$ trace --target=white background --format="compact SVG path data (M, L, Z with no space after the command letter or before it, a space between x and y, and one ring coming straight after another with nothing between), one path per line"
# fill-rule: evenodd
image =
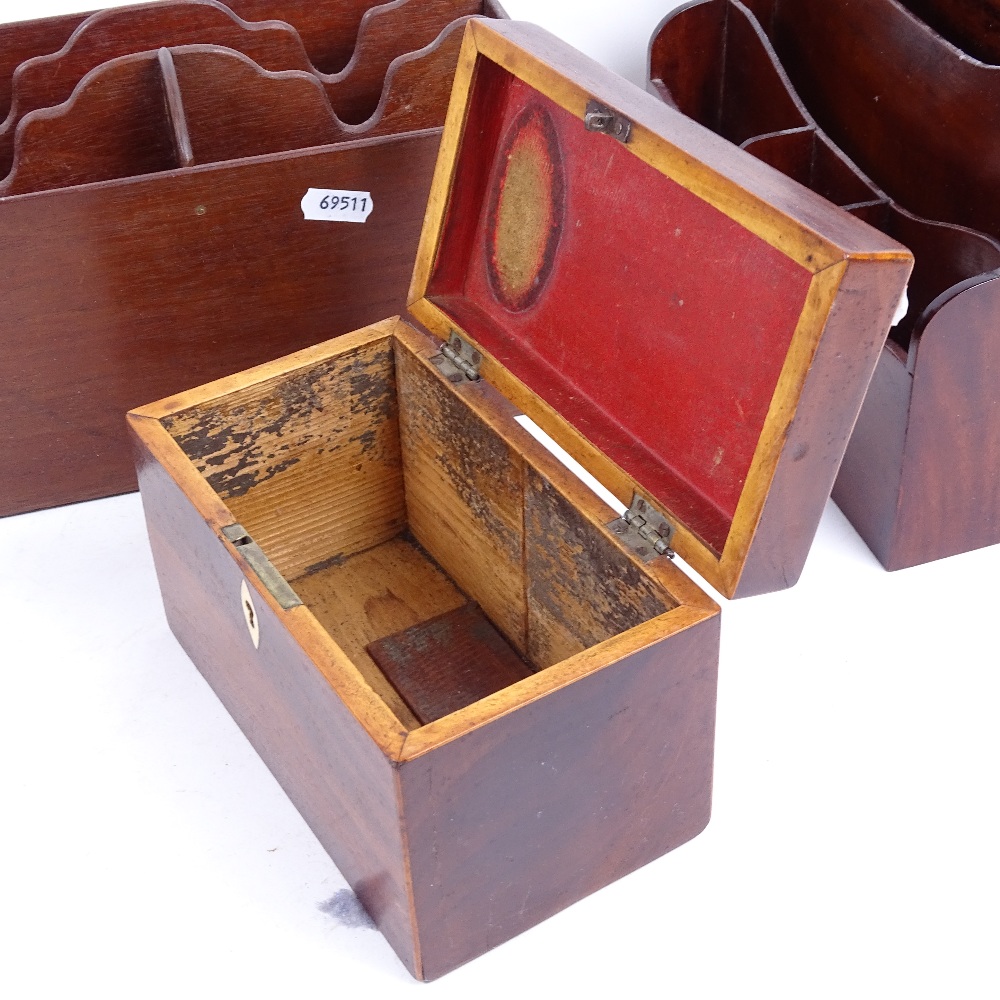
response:
M6 997L335 997L362 990L365 996L504 997L657 995L674 998L997 998L998 974L998 601L999 548L986 550L895 574L885 573L832 504L828 507L802 581L791 591L724 607L714 819L698 839L428 987L415 985L377 931L347 927L320 907L344 887L343 879L169 633L161 611L138 498L130 496L0 521L0 994ZM504 0L511 15L536 21L638 83L643 79L646 41L671 0ZM68 12L73 0L0 3L1 21Z

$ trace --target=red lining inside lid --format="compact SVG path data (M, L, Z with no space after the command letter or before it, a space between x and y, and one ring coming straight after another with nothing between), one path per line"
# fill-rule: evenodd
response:
M640 159L618 140L586 131L582 121L495 64L479 58L447 216L427 295L477 342L635 479L641 488L720 553L724 546L811 281L810 272Z

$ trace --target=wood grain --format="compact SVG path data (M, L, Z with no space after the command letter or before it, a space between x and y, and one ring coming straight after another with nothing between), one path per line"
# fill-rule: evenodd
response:
M100 67L85 79L69 100L59 106L31 112L20 122L11 154L11 171L0 184L0 198L172 170L179 167L161 68L156 52L136 56L127 56Z
M515 684L534 672L512 648L475 604L467 603L461 607L426 620L369 644L367 652L423 725L441 718Z
M379 135L437 126L443 119L442 110L447 108L451 93L455 69L468 17L451 23L438 38L422 49L398 57L390 64L379 104L373 116L364 127L366 135Z
M1000 319L997 277L972 284L943 304L918 341L912 374L901 360L885 356L862 413L834 491L833 497L887 569L900 569L1000 542L1000 500L995 485L1000 477L1000 395L996 389L1000 367L995 335Z
M123 68L105 63L91 72L119 74L120 87L99 78L54 109L38 109L21 120L22 169L9 178L0 198L0 225L8 236L0 250L0 265L9 279L0 295L0 338L13 372L0 386L0 401L15 416L13 429L0 443L0 516L127 491L135 487L120 415L136 405L399 312L403 302L439 134L408 134L441 125L455 43L443 40L399 62L399 91L383 94L390 117L375 129L341 127L315 91L322 74L339 72L349 60L368 1L318 5L311 0L235 0L230 6L246 23L278 18L295 31L257 23L240 29L244 36L302 40L312 69L310 82L296 80L295 92L245 63L230 65L224 94L209 65L199 89L165 70L162 55ZM23 61L57 54L87 19L82 16L0 27L0 97ZM302 219L298 203L309 187L370 190L379 206L367 225L336 229ZM105 25L92 56L129 47L131 34L175 12L177 37L184 37L183 3L99 13L81 38ZM193 18L221 16L219 3L186 1ZM481 8L488 17L507 16L490 0ZM230 159L257 156L253 165ZM231 104L237 88L245 101Z
M60 51L26 60L17 69L13 77L12 107L0 130L0 171L9 170L13 157L13 139L17 125L24 116L34 110L56 106L68 100L79 83L87 74L108 61L124 56L165 47L209 43L234 49L244 53L267 70L312 69L297 32L288 25L276 23L250 24L238 18L225 6L205 0L166 0L157 4L136 8L114 8L92 15L76 30Z
M957 135L970 124L966 108L936 128L924 129L931 108L953 99L969 73L988 70L965 58L955 71L956 53L900 6L877 2L849 24L810 3L794 8L757 0L747 5L713 0L676 11L661 26L651 45L651 69L658 93L673 93L680 108L703 116L711 111L684 96L714 92L731 112L714 114L715 127L737 139L744 134L737 124L745 99L722 85L728 63L748 44L767 56L767 72L782 84L800 111L802 127L745 141L744 148L838 202L911 248L917 258L909 288L909 311L886 345L834 487L835 499L887 569L900 568L1000 541L998 502L986 483L1000 475L992 385L996 381L997 361L990 346L1000 312L1000 282L1000 246L986 234L914 215L894 200L898 195L936 211L935 194L915 192L914 184L935 188L934 171L922 172L923 157L910 150L906 179L886 192L869 179L867 171L889 178L900 150L918 140L911 122L903 122L895 153L886 151L896 141L893 122L918 107L931 161L941 154L942 142L951 141L952 175L978 154ZM910 37L917 40L905 59L892 61L894 77L916 52L922 52L924 83L900 86L911 105L903 110L894 92L880 134L893 133L894 142L864 148L861 171L822 131L786 76L778 53L785 55L791 77L804 80L810 95L826 86L819 103L834 120L856 127L851 111L834 111L841 101L849 108L872 81L885 79L885 65L873 53L871 29L877 16L907 28L892 38L891 47ZM687 62L681 49L694 26L706 33L712 54ZM930 104L919 101L912 88L938 85L942 92ZM971 177L968 184L948 182L953 196L963 197L979 183ZM828 14L838 42L828 48L824 19ZM827 57L835 59L838 72L819 79ZM756 26L745 38L728 30L739 24ZM782 124L780 106L761 128ZM854 46L844 41L868 30L865 42ZM853 79L849 88L831 84L845 73ZM868 189L871 200L851 203ZM853 190L850 174L864 186ZM756 23L749 6L765 19ZM989 101L987 88L975 99Z
M709 816L718 646L718 608L665 557L644 565L606 526L609 508L514 422L514 408L489 386L457 391L432 366L433 338L398 321L391 321L146 407L129 418L139 444L140 479L170 624L416 977L434 978L697 834ZM558 595L537 598L577 631L589 620L585 602L595 601L596 645L460 707L407 733L410 719L390 715L391 700L356 648L464 606L468 599L406 535L309 572L293 581L307 605L284 613L260 586L238 549L218 539L234 513L203 474L218 455L226 472L214 485L222 492L246 474L260 490L260 440L276 433L250 415L264 408L275 422L329 402L304 390L318 381L309 373L359 370L347 361L385 356L389 339L397 372L403 447L417 445L416 464L430 465L436 441L408 440L408 406L420 386L430 394L426 408L446 420L438 435L468 438L443 459L449 490L470 499L487 490L488 477L465 464L466 488L457 483L462 449L496 471L490 456L512 454L531 480L535 545L563 551L569 559ZM254 653L236 598L244 575L254 587L261 625L261 651ZM448 663L427 664L445 701L456 693L446 680L480 667L476 657L455 657ZM206 448L192 448L196 419L244 407L236 429L202 427ZM228 460L247 426L248 461L242 472ZM541 588L551 592L558 572L555 562L537 569ZM186 455L174 433L200 457L201 469ZM452 393L455 406L444 409L437 389ZM434 530L450 540L454 525L440 522ZM481 579L496 572L496 562L478 566ZM601 579L573 580L582 571Z
M463 17L483 14L483 0L394 0L368 10L362 20L355 49L350 61L342 72L323 81L336 114L344 123L363 124L375 114L389 67L393 59L431 44L451 22Z
M432 44L393 61L371 119L354 126L344 124L334 112L320 76L298 70L270 72L239 51L213 45L186 45L112 58L87 74L63 104L27 114L18 127L11 148L11 173L0 185L0 196L34 192L252 156L269 155L360 138L403 133L438 126L451 89L450 76L460 45L466 19L454 22ZM179 122L183 122L184 142L178 136ZM177 152L190 150L190 159Z
M15 129L22 118L31 111L64 104L82 79L101 64L120 57L163 47L211 44L241 52L267 72L296 70L310 74L325 90L338 117L326 126L341 135L340 123L361 125L376 115L388 69L394 59L429 46L449 24L468 16L491 13L483 0L400 0L360 10L356 43L349 62L338 74L324 73L314 65L297 29L284 22L299 13L294 4L286 11L281 2L258 6L255 12L282 19L249 23L215 0L163 0L155 5L108 9L89 16L58 51L25 59L13 75L11 109L0 129L0 173L8 172L13 161ZM233 85L232 81L221 80L216 83L216 98ZM419 127L440 126L440 110L433 122ZM238 89L229 99L241 105ZM233 130L224 116L218 124ZM318 136L306 145L323 142ZM276 99L275 110L285 105ZM292 108L290 118L300 113Z
M932 28L971 56L983 62L994 64L1000 63L1000 4L995 0L898 0L901 4Z
M153 551L168 619L175 635L291 799L408 968L417 976L419 969L410 910L407 846L399 820L394 762L372 737L370 727L351 710L364 693L334 688L327 675L327 655L303 643L303 633L317 627L305 607L285 613L274 607L208 522L160 463L144 448L139 449L139 472ZM244 577L250 580L261 625L261 646L256 651L248 634L239 599L240 584Z
M259 21L271 19L287 22L297 31L316 71L331 74L341 71L349 61L356 45L361 22L366 12L377 4L378 0L339 0L335 3L318 3L314 0L227 0L226 5L246 21Z
M718 620L713 618L599 670L424 754L404 761L399 772L402 818L408 837L423 979L435 979L695 836L709 822Z
M933 560L1000 541L1000 366L1000 278L995 277L975 285L942 307L938 330L926 329L918 345L900 495L920 497L920 505L903 506L896 528L892 568Z
M172 48L195 164L215 163L251 156L270 155L314 146L329 145L352 138L333 113L321 83L313 74L294 70L275 73L269 72L242 54L215 46L202 45Z
M899 244L835 209L704 131L648 95L639 94L536 28L478 21L467 35L448 124L456 129L467 117L484 124L472 134L484 161L470 174L472 139L462 142L450 132L437 168L410 297L413 315L440 338L460 328L485 355L482 373L628 505L637 490L667 511L678 529L673 547L727 596L734 594L753 545L767 549L770 578L754 573L753 589L786 587L800 569L826 500L807 488L792 532L770 519L762 532L762 516L771 484L807 454L806 469L829 485L841 456L826 447L788 448L788 428L794 419L809 424L817 440L841 441L843 428L854 420L877 356L868 327L855 329L857 366L845 366L817 346L835 303L867 294L874 318L889 325L883 297L900 297L912 258ZM795 312L780 356L760 398L764 408L749 445L752 454L734 478L734 507L721 527L702 515L714 495L697 507L676 502L682 484L690 496L706 497L706 489L673 440L691 430L639 420L631 405L614 412L624 395L632 402L643 382L629 383L614 347L620 339L660 369L669 370L674 396L700 385L706 371L718 379L720 405L732 405L733 388L710 361L686 364L685 353L648 359L649 344L673 344L663 330L676 334L679 321L664 319L672 290L681 302L692 298L669 284L675 269L652 274L643 300L665 304L648 315L637 348L608 298L583 313L611 316L602 326L616 335L581 344L582 322L567 322L564 310L553 310L540 327L536 318L554 292L548 289L532 312L500 318L475 270L493 160L501 147L495 119L515 94L539 91L578 125L592 93L635 123L628 147L608 146L600 162L635 154L635 174L673 183L671 207L692 204L685 227L710 241L727 224L744 239L756 236L755 253L769 253L799 279ZM575 255L566 250L553 287L568 301L594 303L592 250L607 281L608 259L614 260L617 280L633 285L648 276L648 260L667 253L661 243L673 230L653 226L646 242L637 246L618 233L608 248L571 228ZM831 364L846 381L842 387L843 411L829 405L821 377L806 377L817 361ZM718 336L713 300L684 342L689 354L703 348L706 328ZM559 131L571 173L585 172L593 164L573 144L584 131ZM868 288L841 286L849 261L867 261ZM772 349L785 328L766 324L754 346ZM725 447L727 438L702 440L693 435L700 456ZM672 446L661 451L651 444L653 426ZM590 217L571 200L571 222ZM622 385L618 403L608 399L608 385ZM731 358L733 338L713 355ZM726 287L724 273L722 268L712 288ZM499 73L517 81L506 86L496 82ZM626 257L633 247L643 262ZM788 284L774 282L787 296Z
M549 667L678 606L608 534L596 531L552 482L529 468L525 483L525 553L529 650L530 659L537 667Z
M277 383L266 380L207 405L177 413L164 424L185 453L286 578L294 580L329 563L340 562L395 537L406 525L392 341L384 339L338 356L326 364L302 370Z
M383 699L406 729L415 729L428 720L419 713L403 692L386 679L382 661L368 650L371 644L404 630L410 629L438 616L465 606L468 600L448 577L415 542L398 536L390 541L304 574L294 581L296 591L321 624L356 666L378 696Z
M14 73L20 65L29 59L58 51L65 43L76 29L89 15L84 13L0 25L0 118L6 120L11 108L13 80Z
M411 532L468 596L478 603L505 636L523 654L528 653L524 593L523 461L518 453L480 420L470 419L467 406L444 379L414 358L408 351L397 351L396 358L407 516ZM489 389L470 385L466 392L477 395Z
M832 491L833 499L882 564L887 567L893 559L892 545L900 499L900 489L908 420L914 379L907 369L906 355L900 347L890 342L882 353Z
M8 375L0 381L0 408L15 419L0 440L0 513L8 514L133 490L136 482L121 417L128 409L350 331L398 312L405 297L439 135L429 132L152 176L124 184L109 183L0 201L0 218L10 239L0 242L0 269L7 276L0 319ZM304 220L299 202L309 187L344 187L371 192L378 207L365 226L334 227Z

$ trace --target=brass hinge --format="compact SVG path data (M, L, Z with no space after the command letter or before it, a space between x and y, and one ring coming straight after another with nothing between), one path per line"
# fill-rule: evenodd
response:
M250 536L242 525L235 524L222 529L223 536L237 548L265 587L282 609L289 610L303 604L301 600L285 579Z
M670 546L676 530L663 515L656 510L636 492L633 497L631 507L619 518L609 524L608 528L617 535L646 562L661 554L673 559L675 554Z
M596 101L590 101L587 106L584 121L587 130L608 135L626 144L631 140L633 124L629 119Z
M480 381L479 371L482 360L480 352L464 341L454 330L447 343L443 345L440 352L429 359L449 381L457 384L466 381Z

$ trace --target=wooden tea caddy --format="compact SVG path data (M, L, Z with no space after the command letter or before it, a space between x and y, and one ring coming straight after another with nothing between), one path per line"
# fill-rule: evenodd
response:
M288 793L413 975L434 979L698 834L709 819L720 608L670 560L674 549L728 597L789 587L798 576L874 364L913 262L905 249L776 174L532 25L473 20L466 33L411 289L411 319L398 318L130 413L143 500L168 619L176 635ZM571 473L516 418L526 414L616 495L622 517Z
M0 26L0 343L0 415L0 516L127 492L137 484L121 416L134 405L274 358L380 318L404 306L465 17L506 17L496 0L330 0L166 0L156 3ZM304 219L300 201L310 188L370 191L377 208L364 225Z

